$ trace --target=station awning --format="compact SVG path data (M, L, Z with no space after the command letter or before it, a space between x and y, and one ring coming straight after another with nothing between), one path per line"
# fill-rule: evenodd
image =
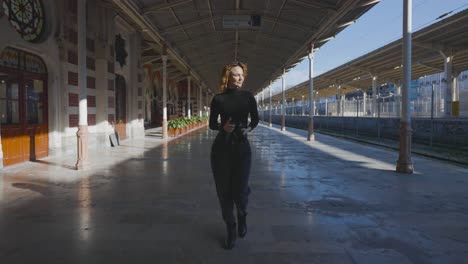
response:
M165 46L172 69L169 78L187 75L190 70L192 76L210 91L214 93L218 92L219 81L222 67L234 61L241 61L248 64L249 72L244 87L255 94L281 75L284 69L288 70L300 61L308 52L311 42L316 49L335 36L381 0L268 0L171 0L107 0L106 3L112 5L123 18L142 32L144 41L143 56L143 63L150 63L157 69L161 64L160 56Z
M444 59L442 53L446 56L453 56L452 68L454 72L468 71L468 8L452 16L413 33L412 48L412 80L428 75L444 71ZM337 85L341 84L342 93L344 94L360 90L366 90L372 86L372 76L377 76L379 83L398 83L402 78L403 71L402 66L402 38L373 51L314 78L314 90L318 92L318 97L328 97L337 94ZM309 81L305 81L288 90L286 96L288 100L292 98L300 99L303 97L309 99ZM281 93L273 96L272 100L276 102L281 100Z

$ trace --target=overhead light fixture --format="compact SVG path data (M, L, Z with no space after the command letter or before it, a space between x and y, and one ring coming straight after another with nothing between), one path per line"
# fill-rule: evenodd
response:
M328 41L335 38L335 36L333 36L317 41L319 43Z
M357 20L353 20L345 23L339 24L338 23L337 28L347 27L345 26L347 26L355 23L356 21Z
M402 67L404 65L397 65L399 66L395 66L394 69L398 69Z
M382 0L371 0L367 2L361 4L360 7L363 7L377 3L378 3Z

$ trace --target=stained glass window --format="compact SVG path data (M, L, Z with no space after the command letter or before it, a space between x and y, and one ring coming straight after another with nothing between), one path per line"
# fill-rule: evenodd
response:
M0 54L0 67L10 68L33 73L40 73L42 74L47 72L45 64L40 57L30 53L10 47L6 47Z
M42 3L40 0L3 0L3 7L5 15L8 17L11 24L24 40L31 42L35 42L39 40L43 34L44 28L44 11Z

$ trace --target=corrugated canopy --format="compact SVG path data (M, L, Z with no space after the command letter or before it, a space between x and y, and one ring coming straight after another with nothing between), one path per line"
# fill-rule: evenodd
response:
M468 70L468 8L452 16L413 33L412 50L412 79L444 71L444 59L442 53L446 56L453 56L452 68L455 73ZM372 76L377 76L379 83L398 83L402 78L402 39L400 39L362 56L314 78L314 90L319 92L318 97L326 97L337 94L337 84L341 84L343 94L360 90L366 90L372 86ZM305 81L288 90L286 96L288 100L292 98L309 98L309 81ZM276 102L281 100L281 93L273 96L272 100Z
M218 91L221 70L223 66L234 61L241 61L248 64L249 74L245 83L245 88L256 93L282 74L283 68L287 70L297 64L301 58L307 55L311 42L318 48L334 36L380 1L379 0L230 0L107 0L108 3L113 3L121 16L130 23L138 27L144 33L145 47L142 54L144 63L152 63L156 69L161 65L160 57L162 46L166 47L174 70L169 74L174 78L182 78L190 70L195 79L214 92ZM240 26L234 26L235 22L239 22Z

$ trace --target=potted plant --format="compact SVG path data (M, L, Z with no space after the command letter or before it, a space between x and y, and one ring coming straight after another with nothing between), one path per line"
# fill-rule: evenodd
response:
M175 120L169 120L168 123L168 132L170 137L174 137L176 134L176 124Z

